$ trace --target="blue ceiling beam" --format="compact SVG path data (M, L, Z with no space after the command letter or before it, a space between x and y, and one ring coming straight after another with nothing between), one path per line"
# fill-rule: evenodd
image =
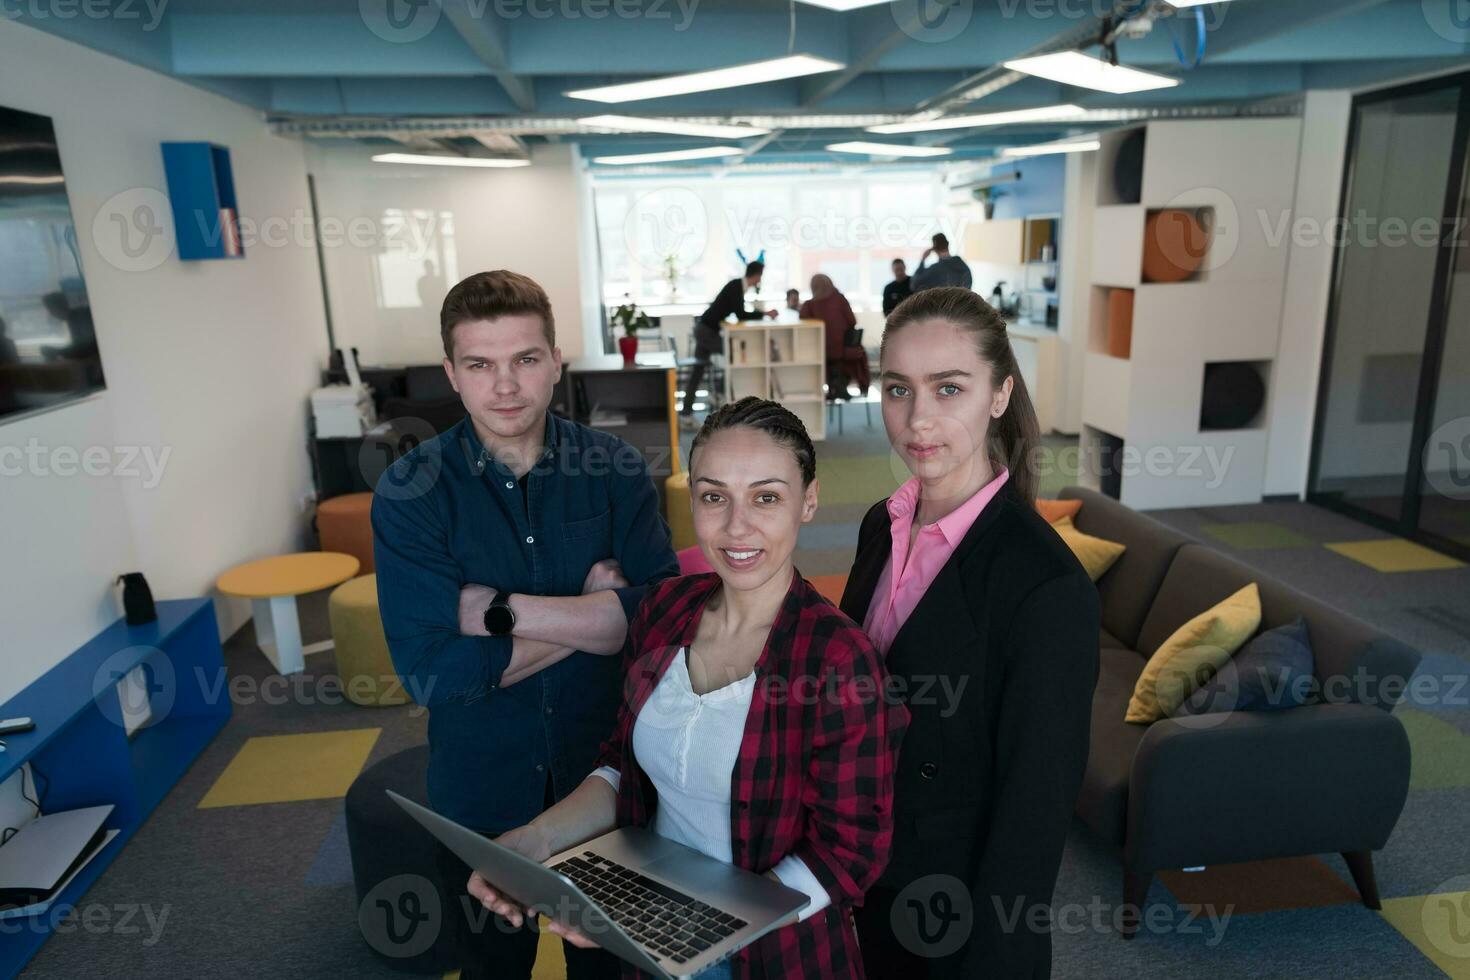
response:
M282 78L271 81L270 109L275 112L311 115L393 116L450 114L455 115L506 115L520 112L501 85L489 76L469 78L363 78L335 79L309 78Z
M509 64L506 22L498 18L483 16L484 4L473 0L437 0L445 16L460 35L469 49L480 59L519 109L524 112L534 112L536 107L533 89L527 81L514 73Z
M273 77L282 76L460 76L488 74L489 70L468 46L447 18L441 18L424 37L399 43L374 34L360 17L320 15L278 16L180 14L170 18L173 44L172 71L185 76Z
M1415 1L1411 10L1399 3L1386 3L1328 21L1293 30L1227 52L1219 59L1226 62L1299 61L1306 62L1450 57L1467 52L1464 33L1447 36L1432 29L1420 4ZM1446 4L1446 25L1450 23Z
M674 0L658 8L668 14L667 18L543 20L521 17L509 23L511 67L521 75L563 75L585 73L593 66L606 83L690 72L785 56L788 52L789 22L785 9L767 7L765 11L707 11L697 5L693 16L684 21ZM799 4L794 50L844 63L857 54L851 51L840 14Z
M166 9L159 10L158 5L163 0L154 0L152 9L139 0L130 17L90 17L82 15L82 8L78 6L73 16L58 16L44 4L11 3L0 1L0 17L107 54L140 66L167 73L171 68L170 23Z

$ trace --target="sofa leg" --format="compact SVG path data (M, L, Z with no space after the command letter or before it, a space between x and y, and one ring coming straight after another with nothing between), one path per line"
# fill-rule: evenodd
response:
M1366 907L1375 910L1382 909L1375 878L1371 851L1359 851L1357 852L1341 852Z
M1133 939L1141 922L1144 905L1154 876L1152 872L1136 872L1125 869L1122 913L1119 917L1121 937L1126 940Z

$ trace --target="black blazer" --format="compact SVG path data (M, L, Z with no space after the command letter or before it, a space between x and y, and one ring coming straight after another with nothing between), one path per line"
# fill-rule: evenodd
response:
M879 885L897 890L926 875L958 876L971 893L975 920L971 939L957 954L930 961L930 977L1028 978L1050 976L1050 931L1033 929L1034 906L1049 907L1072 814L1088 755L1091 705L1098 669L1100 615L1098 591L1069 549L1032 506L1006 487L987 505L896 636L887 656L887 667L906 696L912 720L902 742L896 778L894 843L891 861ZM892 546L886 500L869 510L861 525L857 555L841 603L842 610L861 625Z

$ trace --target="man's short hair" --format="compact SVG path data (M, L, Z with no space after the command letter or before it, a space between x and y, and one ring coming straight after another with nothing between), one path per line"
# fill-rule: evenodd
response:
M799 290L794 287L787 289L786 294L788 297L794 294L799 295Z
M759 261L752 261L746 265L744 276L749 277L763 275L764 263Z
M897 257L892 260L891 264L904 265L906 266L905 260L901 257Z
M949 246L949 242L946 236L942 233L936 233L932 238L932 245L935 250L948 250Z
M549 348L555 348L554 320L549 298L543 288L528 276L506 270L494 270L474 274L462 280L448 292L440 309L441 337L446 357L453 359L453 330L461 322L493 319L508 315L529 314L542 317L544 335Z

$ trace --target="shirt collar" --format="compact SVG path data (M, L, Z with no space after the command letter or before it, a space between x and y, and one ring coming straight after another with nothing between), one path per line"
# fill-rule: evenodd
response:
M1009 474L1005 467L1000 467L998 473L959 507L944 517L922 529L937 528L951 548L957 548L979 515L1007 482ZM912 521L916 513L920 490L920 483L917 477L911 477L888 500L887 507L891 520L905 519Z
M487 469L493 468L499 471L506 471L504 467L483 444L479 438L474 426L473 419L467 415L463 422L463 440L467 465L473 475L483 475ZM551 459L564 442L561 420L548 410L546 414L545 439L545 449L533 469Z

